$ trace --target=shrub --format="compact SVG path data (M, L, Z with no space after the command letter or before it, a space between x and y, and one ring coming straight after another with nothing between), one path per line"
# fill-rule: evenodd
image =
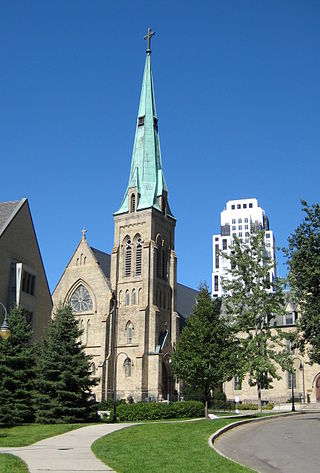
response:
M204 416L204 408L202 403L197 401L186 401L184 402L170 403L172 404L151 402L152 403L141 402L133 404L120 404L117 410L117 414L120 421L130 421L153 420L173 418L196 417Z
M235 403L232 401L217 400L213 400L210 404L210 409L213 410L234 410L235 408Z

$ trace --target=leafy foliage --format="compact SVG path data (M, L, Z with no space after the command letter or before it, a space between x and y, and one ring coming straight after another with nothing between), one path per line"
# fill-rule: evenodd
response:
M251 234L248 244L243 242L235 236L231 254L223 256L230 260L231 266L229 277L224 280L223 284L227 294L225 301L226 312L234 318L234 328L238 335L239 348L238 355L240 363L239 375L241 379L248 373L250 386L257 386L259 410L261 410L261 389L271 388L273 379L280 379L277 368L287 369L291 368L291 360L283 342L286 336L276 325L275 320L277 315L284 315L284 297L282 283L278 280L270 281L270 272L274 264L265 247L265 233L263 229Z
M34 417L32 406L32 401L34 382L34 365L35 361L34 354L34 350L31 344L31 326L27 323L26 318L22 310L14 307L8 315L8 322L11 329L11 335L7 340L0 339L0 423L7 424L13 424L32 421Z
M188 385L196 390L201 390L206 403L206 414L211 391L225 381L231 378L233 374L235 360L234 353L235 353L231 330L227 318L221 315L219 302L212 300L207 287L202 285L198 294L197 303L194 308L193 313L187 320L187 323L177 343L176 351L173 356L172 365L173 371L176 377L185 381Z
M317 202L310 207L305 200L301 200L302 209L305 214L304 220L297 228L293 234L288 238L289 246L285 251L288 258L289 272L289 280L291 289L299 306L301 315L299 322L299 327L302 333L301 348L303 349L305 344L308 343L308 352L311 362L320 363L320 321L319 317L320 311L320 206Z
M183 418L202 417L204 413L203 403L196 401L186 401L184 402L177 402L168 404L166 403L160 403L152 402L150 403L142 402L131 404L122 404L118 406L117 413L120 421L130 421L151 420L175 418Z
M91 388L97 384L97 379L90 376L90 357L86 355L79 340L81 333L70 306L60 305L57 309L54 317L40 346L36 366L35 405L36 421L42 423L52 423L79 422L93 420L95 409L95 404L92 400Z

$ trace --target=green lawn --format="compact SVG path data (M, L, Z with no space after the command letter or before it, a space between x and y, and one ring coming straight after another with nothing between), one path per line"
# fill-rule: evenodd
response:
M223 458L208 446L208 439L212 433L224 426L235 421L231 419L219 419L214 421L202 420L193 422L157 424L144 424L130 427L98 439L93 445L92 449L96 456L119 473L177 473L181 472L196 473L210 472L221 473L248 473L253 471Z
M0 473L28 473L28 469L25 463L20 459L12 455L8 454L1 454L0 457Z
M30 445L38 441L73 430L86 426L87 424L27 424L11 427L4 427L0 426L0 447L18 447ZM0 473L2 473L1 469Z

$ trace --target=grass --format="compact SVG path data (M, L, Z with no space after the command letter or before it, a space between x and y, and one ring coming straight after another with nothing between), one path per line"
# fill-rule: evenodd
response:
M30 445L40 440L65 433L85 426L89 424L26 424L22 425L9 427L0 426L0 447L18 447ZM0 473L2 473L1 469Z
M231 419L218 419L214 421L202 420L193 422L157 424L145 424L133 426L110 434L94 442L92 449L97 457L119 473L177 473L181 472L196 473L213 471L217 473L248 473L252 471L222 457L209 447L208 439L212 433L224 426L235 421Z
M9 454L1 454L0 457L0 473L28 473L29 471L26 465L21 459Z

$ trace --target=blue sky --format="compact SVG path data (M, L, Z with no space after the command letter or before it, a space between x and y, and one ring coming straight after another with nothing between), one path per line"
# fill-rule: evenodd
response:
M268 215L279 247L285 246L287 238L302 219L300 200L319 201L320 45L320 2L311 0L305 2L292 0L192 1L68 0L2 0L0 6L0 144L1 172L0 201L28 198L50 286L54 288L81 237L81 228L86 226L89 244L110 253L113 245L113 212L119 208L128 180L146 46L143 37L149 24L156 33L152 46L152 59L163 163L171 208L177 219L176 250L178 257L178 281L196 288L203 279L211 285L212 257L211 237L218 230L220 213L227 200L255 196ZM280 253L278 273L287 274Z

